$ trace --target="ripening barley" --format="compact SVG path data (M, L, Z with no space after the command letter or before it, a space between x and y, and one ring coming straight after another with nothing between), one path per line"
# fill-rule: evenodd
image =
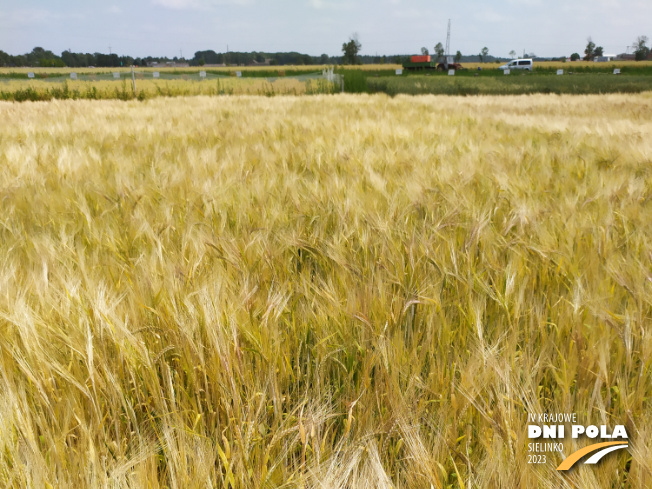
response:
M0 432L0 484L4 487L329 487L644 487L652 470L652 377L652 273L652 95L475 97L462 98L361 96L160 98L144 101L59 101L0 105ZM596 422L626 425L632 442L629 451L562 476L554 470L561 457L543 467L526 464L527 412L576 412Z

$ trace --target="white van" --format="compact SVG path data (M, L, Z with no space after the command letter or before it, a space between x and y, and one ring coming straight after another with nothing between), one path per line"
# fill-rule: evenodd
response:
M499 67L499 69L504 70L523 69L532 71L533 67L533 59L515 59L506 64Z

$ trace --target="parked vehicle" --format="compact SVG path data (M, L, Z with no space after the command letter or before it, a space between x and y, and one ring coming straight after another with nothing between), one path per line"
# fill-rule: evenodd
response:
M499 69L503 70L522 69L532 71L533 67L533 59L515 59L499 67Z

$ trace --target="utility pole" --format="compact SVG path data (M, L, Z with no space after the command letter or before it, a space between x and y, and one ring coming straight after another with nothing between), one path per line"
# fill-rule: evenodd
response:
M112 54L112 50L111 46L108 46L110 55Z

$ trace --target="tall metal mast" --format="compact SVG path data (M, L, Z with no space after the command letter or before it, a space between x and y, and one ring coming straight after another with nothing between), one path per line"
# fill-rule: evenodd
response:
M448 26L446 43L445 50L445 55L447 58L450 54L450 46L451 26L451 21L452 20L448 19Z

